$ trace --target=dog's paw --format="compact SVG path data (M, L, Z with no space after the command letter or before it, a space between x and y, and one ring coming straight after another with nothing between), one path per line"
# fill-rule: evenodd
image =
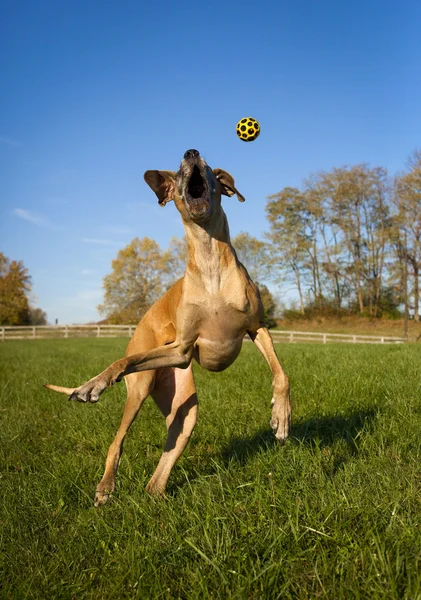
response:
M272 417L270 421L270 425L276 438L277 438L282 446L288 437L290 428L291 415L290 406L276 408L274 405L274 401L272 398Z
M147 485L145 489L146 492L150 495L159 498L165 499L166 497L165 490L165 486L160 485L152 478Z
M97 508L102 506L106 504L109 500L111 496L111 492L109 492L97 490L95 494L94 502L94 506Z
M277 438L281 445L283 445L288 437L289 431L289 423L284 421L282 422L275 418L270 419L270 425L276 438Z
M107 383L101 380L95 378L76 389L74 391L69 397L69 401L70 400L87 403L85 402L95 403L99 401L99 397L106 388L107 387Z

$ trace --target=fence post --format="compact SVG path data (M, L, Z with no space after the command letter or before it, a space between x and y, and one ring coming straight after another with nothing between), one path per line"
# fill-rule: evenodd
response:
M131 339L132 335L132 325L129 325L129 336Z
M357 343L357 338L354 334L353 339L353 343Z
M64 338L68 338L68 327L69 326L65 325L64 336Z
M36 329L35 325L32 329L32 338L35 339L36 337Z
M323 343L326 344L327 340L327 335L325 334L323 334Z
M289 342L292 343L293 341L293 332L291 332L289 338Z
M101 336L101 328L99 324L97 327L97 337L100 338Z
M384 343L384 337L381 338L381 343Z
M4 343L5 340L5 327L2 327L1 330L1 338Z

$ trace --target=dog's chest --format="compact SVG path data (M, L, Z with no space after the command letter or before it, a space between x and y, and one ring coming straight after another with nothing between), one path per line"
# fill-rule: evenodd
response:
M232 364L238 356L241 350L243 335L226 338L215 335L205 336L207 335L200 335L197 340L194 347L194 358L202 367L210 371L222 371Z
M204 368L211 371L219 371L223 370L233 363L237 357L241 349L242 341L247 328L247 319L244 313L224 304L220 303L214 299L214 304L202 313L198 329L198 336L195 345L195 349L194 356L197 362Z

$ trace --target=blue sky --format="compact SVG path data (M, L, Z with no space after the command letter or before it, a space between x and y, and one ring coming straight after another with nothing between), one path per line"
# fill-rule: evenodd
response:
M17 2L0 0L0 250L13 259L23 260L31 273L37 305L46 311L50 322L73 323L99 319L95 306L102 301L102 279L110 270L111 260L133 237L151 236L165 248L171 236L184 233L173 203L161 209L142 177L146 169L177 169L185 149L197 148L212 166L231 171L248 202L240 204L233 198L223 200L233 236L244 230L259 238L268 229L264 211L267 196L288 185L300 185L301 179L318 170L363 162L387 167L391 175L404 168L408 155L421 144L421 46L420 39L421 5L418 1L358 0L351 2L318 0L202 2L67 1ZM244 115L258 118L263 132L256 142L246 144L236 138L235 125Z

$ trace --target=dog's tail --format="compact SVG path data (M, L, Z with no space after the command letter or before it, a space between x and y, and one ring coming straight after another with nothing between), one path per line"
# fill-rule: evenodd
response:
M67 395L71 395L77 388L71 388L53 385L51 384L44 384L44 387L52 390L58 392L63 393Z

